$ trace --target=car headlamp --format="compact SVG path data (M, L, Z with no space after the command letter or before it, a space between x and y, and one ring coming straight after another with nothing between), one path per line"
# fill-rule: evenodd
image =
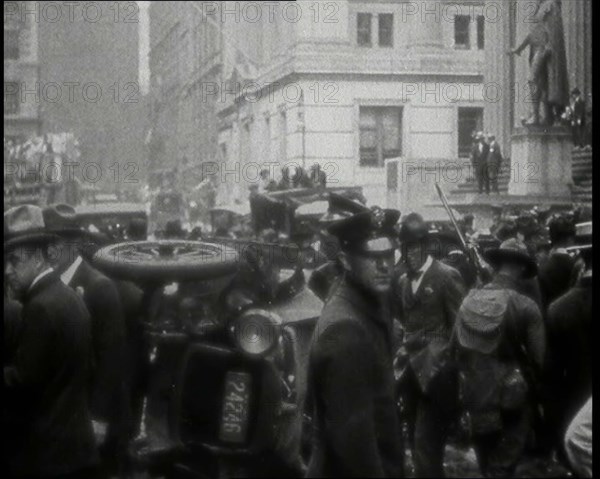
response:
M244 352L250 355L257 356L265 355L273 350L278 343L281 333L281 327L282 321L280 317L274 313L260 309L249 309L239 316L231 325L230 330L238 347Z

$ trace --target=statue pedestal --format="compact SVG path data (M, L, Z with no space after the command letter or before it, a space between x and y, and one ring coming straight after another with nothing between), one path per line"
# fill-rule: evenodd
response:
M573 145L570 131L566 128L561 126L544 127L540 126L526 126L516 129L511 142L511 175L508 190L509 195L526 197L531 196L566 199L571 197L573 181L572 176L572 153Z

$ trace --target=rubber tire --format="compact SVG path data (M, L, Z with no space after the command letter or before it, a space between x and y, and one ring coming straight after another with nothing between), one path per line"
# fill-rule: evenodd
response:
M93 258L93 262L96 267L110 276L134 281L163 283L170 281L177 281L204 280L224 277L235 274L239 265L239 256L235 250L221 244L174 240L131 242L114 244L103 248L96 252ZM136 244L143 245L156 245L183 244L194 244L207 250L212 250L215 254L200 263L169 262L168 259L158 262L128 262L119 259L118 251Z

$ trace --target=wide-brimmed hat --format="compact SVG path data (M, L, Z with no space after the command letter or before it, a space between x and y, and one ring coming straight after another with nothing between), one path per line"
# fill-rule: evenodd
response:
M485 252L485 258L495 269L505 262L518 262L526 267L524 274L525 279L533 277L537 274L537 264L531 257L528 252L526 245L517 239L515 238L510 238L502 243L499 248L491 249Z
M46 244L58 238L46 229L43 212L39 206L33 205L20 205L9 209L4 214L4 251L27 244Z

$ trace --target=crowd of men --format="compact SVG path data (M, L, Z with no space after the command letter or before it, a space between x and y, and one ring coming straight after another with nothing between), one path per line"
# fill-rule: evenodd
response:
M405 454L410 449L415 477L444 477L444 449L462 427L475 451L481 473L487 477L513 477L527 454L556 459L581 477L591 477L591 326L592 266L591 224L583 211L551 216L538 209L509 215L499 210L489 233L474 230L474 216L466 215L459 224L465 236L482 248L486 264L476 264L468 251L439 245L444 232L436 231L418 214L366 207L362 202L332 194L324 234L338 245L328 256L332 273L324 289L325 305L315 330L309 356L309 395L313 420L313 448L307 473L308 477L403 477L409 474ZM5 445L3 467L8 477L85 479L111 477L123 467L138 405L134 400L140 346L132 342L142 291L132 283L110 279L92 266L85 251L92 234L78 227L74 209L64 204L45 208L25 204L5 211L5 333L4 382L8 396L3 419L9 443Z
M583 477L591 477L591 325L591 221L576 229L572 214L549 218L548 245L536 243L528 222L511 225L512 219L499 216L493 229L500 233L501 243L484 251L490 274L474 280L452 266L451 247L440 259L430 227L418 214L407 214L398 225L399 211L372 209L347 201L348 217L332 223L327 232L338 240L341 251L335 258L341 274L331 289L313 338L309 371L316 420L314 449L309 470L309 477L403 477L407 472L404 451L410 449L415 477L444 477L444 453L450 437L457 434L457 424L462 425L476 454L481 473L486 477L514 477L525 456L555 458L566 468ZM461 227L468 233L474 218L466 218ZM536 255L537 249L547 248L547 255ZM402 406L402 415L397 414L398 397ZM408 435L403 434L402 421L407 425ZM401 261L394 261L399 248Z

